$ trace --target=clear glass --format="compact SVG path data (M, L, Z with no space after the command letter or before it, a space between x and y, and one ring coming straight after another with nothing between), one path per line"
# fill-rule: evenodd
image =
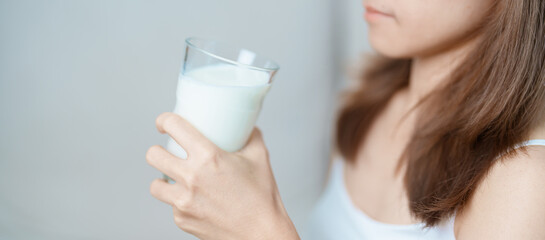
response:
M223 150L231 152L237 151L245 145L255 125L264 99L270 88L275 74L279 68L275 62L261 56L247 49L233 46L223 43L191 37L186 40L186 47L184 59L179 76L176 95L176 104L173 112L181 116L187 120L205 136ZM183 159L187 159L187 152L171 138L169 138L166 149L173 154ZM164 175L165 179L171 180L168 176Z

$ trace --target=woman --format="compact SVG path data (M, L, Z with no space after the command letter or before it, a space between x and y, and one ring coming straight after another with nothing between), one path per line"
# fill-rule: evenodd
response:
M379 54L363 72L360 86L347 94L336 125L336 155L327 187L315 208L303 237L315 239L545 239L545 125L545 2L541 0L437 0L433 1L413 0L364 1L371 45ZM166 112L156 119L159 132L170 134L187 151L189 160L185 161L175 157L159 146L150 147L146 157L150 164L175 179L177 183L171 185L159 179L151 184L151 195L173 206L175 223L182 229L202 239L300 239L282 204L269 163L267 150L259 130L255 129L247 146L235 154L222 151L204 137L180 116Z

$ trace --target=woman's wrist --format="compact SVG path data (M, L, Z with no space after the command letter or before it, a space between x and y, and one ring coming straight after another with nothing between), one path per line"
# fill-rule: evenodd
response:
M288 224L284 226L286 227L280 231L276 237L275 235L275 239L297 240L300 240L300 236L299 236L295 227L291 221L291 220L284 222Z
M255 230L260 231L255 233L252 239L265 240L279 239L288 240L300 240L300 238L295 227L293 223L289 217L284 207L280 204L279 208L274 211L274 213L269 215L271 217L263 218L261 219L266 221L260 223L262 227Z
M265 231L258 233L259 237L258 239L265 240L281 239L286 240L301 240L294 225L287 215L286 217L281 217L274 219L271 223L266 226Z
M300 238L295 227L293 223L289 217L287 212L282 203L281 205L281 210L277 219L279 219L275 222L278 224L276 234L272 235L274 239L299 240L300 240Z

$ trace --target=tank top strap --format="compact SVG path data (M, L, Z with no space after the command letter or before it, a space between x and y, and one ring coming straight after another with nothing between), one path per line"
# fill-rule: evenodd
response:
M528 140L517 145L517 147L527 146L532 145L538 145L545 146L545 139L531 139L529 140Z
M545 139L531 139L517 144L511 148L508 152L524 146L538 145L545 146ZM495 158L497 159L501 158L505 153L501 154L500 154Z

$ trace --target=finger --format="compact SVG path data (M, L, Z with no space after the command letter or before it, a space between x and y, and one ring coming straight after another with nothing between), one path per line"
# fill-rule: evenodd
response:
M191 234L195 235L195 229L191 227L192 225L190 219L190 217L176 207L173 207L173 211L174 221L177 226L184 231Z
M150 192L152 196L159 200L172 206L174 202L175 198L175 194L176 190L175 185L167 183L164 179L156 179L151 183L150 188Z
M268 151L264 142L263 136L261 131L258 127L254 127L254 128L250 136L248 141L244 147L237 152L245 156L254 156L259 157L268 156Z
M189 156L191 152L196 153L204 153L212 151L218 151L219 149L216 145L209 140L198 130L190 123L185 119L174 113L168 112L159 115L156 120L156 125L159 132L169 134L178 144L184 148Z
M185 160L179 158L169 152L161 146L155 145L148 149L146 155L146 159L149 164L160 171L173 179L177 181L181 181L184 175L186 175L188 166L185 166Z

